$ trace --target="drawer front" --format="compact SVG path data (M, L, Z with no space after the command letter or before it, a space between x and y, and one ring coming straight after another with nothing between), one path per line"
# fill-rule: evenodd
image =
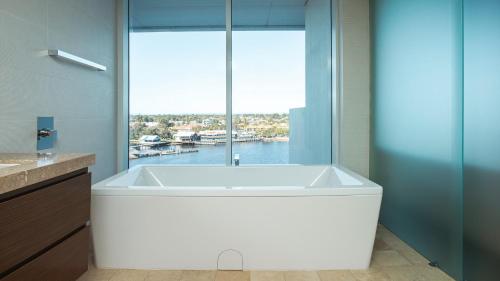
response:
M88 255L89 229L86 227L73 235L56 246L35 259L29 262L20 268L1 279L3 281L70 281L75 280L85 272L88 268Z
M0 274L20 263L57 242L86 223L89 219L90 211L90 174L87 173L14 198L0 203Z

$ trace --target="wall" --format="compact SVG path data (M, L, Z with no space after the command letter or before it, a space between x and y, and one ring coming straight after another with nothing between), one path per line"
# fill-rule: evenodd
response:
M93 169L94 181L102 179L114 173L116 165L115 68L115 0L93 0L79 1L57 0L5 0L0 2L0 129L0 152L36 152L36 116L54 116L59 136L56 152L91 152L97 154L97 164ZM43 53L50 48L61 49L107 66L108 70L104 72L93 71L86 68L55 60Z
M372 144L371 179L385 187L381 213L381 222L392 231L431 261L436 261L443 270L460 280L462 273L462 139L462 59L461 0L426 0L416 1L394 0L373 0L372 5L372 55L373 59Z
M342 68L341 95L340 104L341 102L340 163L349 168L367 177L369 176L370 138L370 19L369 0L340 0L339 3L341 9L342 29L342 36L341 47L343 58Z
M500 2L496 0L464 0L464 6L464 114L464 274L465 280L473 281L492 280L500 280L500 244L497 240L500 236L500 127L497 122L500 118L500 49Z

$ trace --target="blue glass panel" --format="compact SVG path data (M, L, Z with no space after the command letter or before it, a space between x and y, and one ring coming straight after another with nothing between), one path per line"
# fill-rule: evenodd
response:
M500 280L500 166L500 109L500 0L464 0L464 64L465 68L464 117L464 162L465 166L464 175L464 274L465 280Z
M428 259L437 262L442 269L457 279L461 279L462 257L462 87L461 1L453 0L421 0L417 1L395 0L376 0L372 2L373 40L373 58L372 147L371 178L385 187L380 221Z

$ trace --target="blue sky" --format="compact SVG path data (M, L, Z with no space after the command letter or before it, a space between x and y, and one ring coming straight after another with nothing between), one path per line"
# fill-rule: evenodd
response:
M215 31L204 32L155 32L130 34L130 110L132 114L172 114L195 113L225 113L225 32ZM305 31L234 31L233 36L233 113L264 113L287 112L290 108L303 107L305 103Z

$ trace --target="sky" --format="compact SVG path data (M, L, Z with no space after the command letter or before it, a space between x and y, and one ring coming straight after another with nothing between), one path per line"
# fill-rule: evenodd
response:
M225 32L217 31L191 32L147 32L130 34L130 114L177 114L216 113L221 114L225 112L226 87L225 68ZM305 107L305 31L233 31L233 113L287 113L290 108Z

